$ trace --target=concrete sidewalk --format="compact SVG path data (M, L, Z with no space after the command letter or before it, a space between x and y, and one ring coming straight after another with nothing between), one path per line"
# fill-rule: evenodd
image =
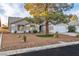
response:
M59 41L59 43L55 44L42 46L30 48L19 49L15 50L6 51L0 52L0 55L3 56L11 55L16 54L22 53L27 52L25 53L29 52L42 50L54 48L62 47L72 45L79 44L79 41L73 42L65 42Z
M72 36L77 36L77 33L59 33L62 34Z

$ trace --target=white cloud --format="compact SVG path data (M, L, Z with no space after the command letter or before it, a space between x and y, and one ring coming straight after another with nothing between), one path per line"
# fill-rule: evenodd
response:
M0 9L1 9L5 12L2 14L1 15L9 16L18 17L27 17L31 15L23 8L23 5L25 4L19 3L1 3L0 5Z
M7 4L0 4L1 5L3 10L5 11L4 15L9 16L13 15L15 11Z
M1 24L5 24L8 25L8 17L11 17L9 16L14 17L24 17L22 18L32 16L24 9L23 5L25 4L21 3L0 3L0 12Z

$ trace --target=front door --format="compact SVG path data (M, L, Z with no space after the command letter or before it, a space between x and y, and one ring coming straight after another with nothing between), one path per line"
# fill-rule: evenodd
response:
M44 26L40 25L39 28L39 32L43 32L42 28L43 29L42 27Z

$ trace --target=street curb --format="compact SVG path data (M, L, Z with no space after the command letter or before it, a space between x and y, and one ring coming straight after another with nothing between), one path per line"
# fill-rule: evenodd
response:
M57 44L48 45L36 47L30 48L26 48L22 49L12 50L0 52L0 56L4 56L11 55L18 54L26 52L26 53L36 51L48 49L61 47L72 45L79 44L79 41L73 42L61 42L63 41L60 42Z

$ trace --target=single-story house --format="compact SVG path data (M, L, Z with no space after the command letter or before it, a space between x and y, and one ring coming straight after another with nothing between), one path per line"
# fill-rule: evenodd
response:
M43 23L39 25L37 24L30 23L24 20L21 19L23 18L17 17L10 17L8 18L9 20L8 24L9 22L9 32L14 33L19 33L30 32L28 31L33 32L33 30L37 30L37 32L45 32L45 22L43 22ZM73 23L66 24L62 23L58 24L55 25L50 22L49 23L49 33L53 33L57 32L62 33L67 33L68 31L68 26ZM76 26L75 24L76 30L76 32L79 32L79 23L77 22Z
M39 33L39 28L38 30L39 26L38 28L39 25L36 25L32 23L26 22L28 21L21 19L23 18L17 17L10 17L8 18L9 22L8 21L9 25L9 32L12 33L26 33L30 31L31 31L32 33L35 28ZM33 25L36 26L38 27L33 27Z

